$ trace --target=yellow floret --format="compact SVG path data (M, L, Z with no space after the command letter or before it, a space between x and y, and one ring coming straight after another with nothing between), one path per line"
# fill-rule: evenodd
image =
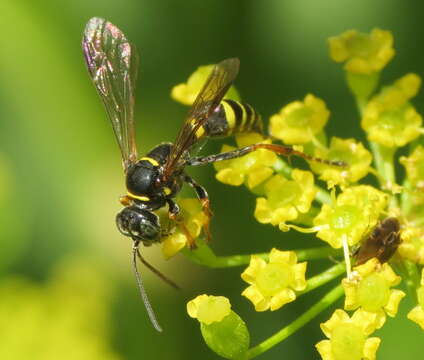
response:
M310 163L312 170L320 175L320 179L327 181L329 187L333 187L335 185L340 185L344 186L349 183L356 182L368 174L372 160L372 155L360 142L356 142L355 139L341 139L334 136L331 141L329 149L324 149L317 147L314 154L317 157L332 160L344 161L348 166L347 168L331 166L311 161Z
M295 169L292 172L292 180L288 180L281 175L275 175L265 184L264 188L266 197L257 198L255 213L255 218L262 223L269 223L275 226L277 225L281 228L285 228L285 222L296 219L300 213L307 213L315 196L317 191L314 185L314 180L312 172Z
M380 343L380 339L375 337L367 338L375 329L375 315L358 310L351 317L341 309L337 309L328 321L321 324L321 328L324 333L329 339L321 341L315 345L323 360L343 360L366 359L370 360L375 359L376 352Z
M287 303L294 301L296 297L295 291L300 291L306 288L305 274L306 270L306 262L301 263L297 263L297 257L295 253L291 251L280 251L276 249L272 249L270 253L268 263L264 260L256 256L252 256L249 267L241 274L242 279L251 285L243 291L242 295L246 297L253 303L256 311L277 310Z
M393 57L395 53L393 46L393 37L390 32L375 28L368 34L360 33L355 30L349 30L339 36L329 38L329 43L330 57L337 62L345 62L344 69L349 72L359 74L369 74L381 71Z
M380 215L387 203L387 196L382 192L370 186L364 185L360 185L348 188L340 194L334 204L330 205L326 204L322 206L321 211L314 219L314 223L319 229L317 237L329 243L333 248L341 248L344 238L350 246L354 245L360 241L368 229L374 227Z
M305 96L304 101L294 101L283 107L278 114L271 116L270 121L270 133L272 136L281 140L287 144L302 144L310 142L316 134L322 130L328 120L330 113L326 106L325 102L311 94Z
M212 296L204 294L198 296L192 300L187 303L187 311L190 317L196 318L201 322L207 325L216 322L222 321L225 317L229 315L231 311L231 305L229 301L226 297L220 296Z
M364 264L353 269L357 276L353 279L346 278L342 282L346 295L344 308L347 310L354 310L360 307L364 311L375 314L376 328L382 327L386 319L386 314L392 317L396 315L400 301L405 295L402 291L390 288L400 283L401 278L394 273L390 266L386 263L381 265L377 259L373 258L368 261Z
M245 183L251 189L257 186L266 180L272 175L274 171L272 167L278 159L277 155L271 151L264 149L259 149L241 157L230 160L221 161L213 164L217 171L216 178L221 182L228 185L239 186ZM271 143L270 140L264 139L262 135L255 133L250 133L248 134L238 134L236 137L237 145L241 147L256 143ZM237 148L226 145L223 145L221 152L225 152L234 150Z
M207 215L202 211L202 207L198 199L192 199L187 198L178 202L181 208L181 215L184 225L193 239L196 239L201 233L203 226L207 223L208 219ZM183 230L179 227L174 226L173 231L170 235L164 236L162 239L162 253L165 258L168 259L175 255L187 245L187 237ZM167 211L165 214L161 214L162 218L167 216Z
M421 80L416 74L408 74L397 81L391 86L386 88L379 94L372 98L365 107L361 121L361 126L367 133L369 140L388 147L401 147L417 138L420 134L420 128L422 124L422 117L408 101L415 96L420 86Z

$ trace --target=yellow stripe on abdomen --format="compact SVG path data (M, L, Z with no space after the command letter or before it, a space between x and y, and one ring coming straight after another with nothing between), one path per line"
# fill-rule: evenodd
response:
M223 107L227 123L228 124L229 134L231 134L233 129L236 127L236 115L231 105L225 100L224 99L221 103L221 104Z

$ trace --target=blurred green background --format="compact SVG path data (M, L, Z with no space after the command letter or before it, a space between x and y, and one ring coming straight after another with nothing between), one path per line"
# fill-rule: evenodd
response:
M315 293L276 313L254 313L252 305L239 295L244 286L239 275L242 269L213 270L200 267L179 256L165 263L158 247L143 249L145 257L184 288L177 293L143 269L146 286L165 332L157 334L150 324L138 295L130 264L131 241L115 230L114 217L120 208L118 197L125 192L118 148L102 105L88 77L80 47L81 35L86 22L92 16L105 17L122 29L138 48L141 58L136 111L139 152L144 153L160 141L173 141L187 109L169 99L170 87L184 80L198 65L214 63L234 55L241 59L241 70L236 85L245 100L254 105L267 119L285 104L310 92L324 99L333 114L327 128L330 135L363 138L352 98L344 84L344 75L340 67L330 61L327 54L326 39L353 27L364 32L376 27L393 31L397 55L382 76L386 84L411 71L423 75L424 65L422 6L420 2L388 0L360 1L313 0L303 1L260 0L254 1L195 1L99 0L45 1L1 0L0 5L2 34L0 44L0 359L199 359L216 359L201 339L197 321L187 318L185 303L202 292L230 297L234 309L248 322L253 346L281 328L320 297ZM242 188L233 188L217 183L211 166L188 171L209 190L215 215L212 227L214 237L212 247L221 255L265 251L272 247L289 248L319 245L309 236L294 236L260 224L253 219L254 197ZM380 359L397 359L402 356L421 358L424 338L417 325L401 319L413 304L404 302L400 314L376 334L384 339L378 354ZM299 332L261 357L265 359L318 359L313 344L324 338L318 324L330 317L329 310ZM210 142L203 152L210 153L220 150L220 142ZM424 112L422 92L415 101L418 111ZM328 266L328 262L310 266L311 273Z

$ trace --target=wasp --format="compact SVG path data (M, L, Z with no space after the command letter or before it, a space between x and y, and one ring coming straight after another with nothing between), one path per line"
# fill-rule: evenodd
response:
M360 265L375 257L382 263L389 261L396 251L401 241L400 232L400 225L398 219L393 217L388 217L380 222L371 232L367 238L363 242L361 246L354 255L356 258L356 265Z
M342 162L326 160L315 158L286 146L270 144L255 144L231 151L209 156L195 156L203 141L209 138L223 137L242 132L263 132L262 118L251 105L223 98L239 72L239 60L235 58L226 59L215 66L193 104L174 143L160 143L144 156L138 157L136 144L134 114L135 88L138 66L138 55L135 47L117 27L104 19L96 17L89 20L83 33L82 47L89 74L104 104L121 152L127 192L121 199L121 204L125 207L116 215L116 222L119 232L133 240L132 256L133 266L139 289L150 319L155 328L161 331L143 285L136 263L137 258L150 269L171 285L177 286L145 261L139 251L139 244L147 246L160 242L164 232L155 211L168 205L169 218L179 224L187 235L189 247L194 248L195 244L184 227L179 216L180 209L174 199L185 183L193 188L208 219L212 216L208 194L206 190L184 171L187 166L197 166L240 157L257 149L264 148L286 156L294 155L335 166L343 166ZM210 237L208 220L204 227L205 233Z

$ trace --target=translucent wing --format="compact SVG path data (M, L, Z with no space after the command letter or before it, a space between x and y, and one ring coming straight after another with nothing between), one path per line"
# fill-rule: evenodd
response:
M82 46L88 70L94 84L104 104L113 127L116 138L120 147L125 172L129 165L137 161L137 153L135 136L134 113L134 98L138 64L138 57L134 45L128 42L124 34L113 24L101 18L93 17L87 24L83 35Z
M164 166L164 179L167 179L175 169L183 165L189 152L192 148L201 138L195 134L202 127L218 106L237 75L239 70L239 60L236 58L231 58L223 61L216 65L213 69L205 84L195 100L177 137L168 159Z

